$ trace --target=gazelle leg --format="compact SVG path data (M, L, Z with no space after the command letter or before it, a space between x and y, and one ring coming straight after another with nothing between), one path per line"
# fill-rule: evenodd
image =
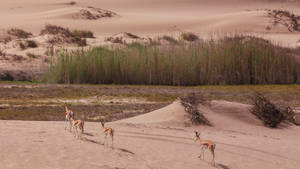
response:
M74 134L75 138L78 138L78 135L77 126L74 126L75 130Z
M111 146L113 149L113 136L111 134Z
M107 143L107 133L105 133L104 138L104 147Z
M69 132L71 132L73 127L71 120L69 120Z
M211 152L213 157L211 162L214 167L215 165L215 159L214 146L211 150Z
M69 120L65 119L65 130L66 130L68 126L66 125L68 125L68 121Z

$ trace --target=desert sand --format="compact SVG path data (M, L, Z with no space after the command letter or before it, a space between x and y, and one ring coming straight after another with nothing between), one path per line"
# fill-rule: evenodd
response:
M191 125L181 104L177 101L166 107L143 115L106 124L116 129L113 148L104 146L100 123L90 122L85 122L85 132L80 140L74 138L73 134L64 130L64 122L51 121L47 122L27 121L0 121L0 169L116 169L120 168L133 169L201 169L215 168L226 169L295 169L300 168L300 127L292 125L284 126L279 129L270 129L263 126L261 122L249 113L249 105L239 103L216 100L198 107L213 125L212 127ZM243 0L162 0L76 0L74 4L66 0L37 1L33 0L0 0L0 42L7 29L18 28L34 33L30 39L38 42L39 48L21 50L16 47L18 40L5 44L0 44L0 52L4 51L8 56L0 56L0 73L7 71L17 71L19 80L31 72L42 71L48 63L44 60L50 57L45 55L47 48L45 36L39 36L40 32L47 23L73 29L89 30L95 33L95 39L88 39L88 44L95 46L105 44L104 38L129 32L144 38L161 36L166 34L174 36L181 32L192 32L203 38L207 38L229 34L242 34L253 35L267 39L282 46L299 47L300 34L296 31L289 31L286 26L279 25L268 30L266 28L272 24L272 20L267 14L267 9L273 9L288 10L300 16L300 5L297 1ZM193 140L195 129L201 132L201 138L212 140L216 143L216 167L209 165L211 158L210 152L206 151L204 160L199 160L200 148ZM28 51L37 55L42 59L34 59L26 58ZM21 54L25 59L18 58Z
M186 113L180 102L176 101L168 106L150 113L106 124L115 129L115 134L113 148L103 145L104 136L101 132L100 123L85 122L85 132L80 139L74 138L73 134L64 130L64 122L58 122L4 121L0 121L1 129L0 135L1 139L0 145L1 155L0 160L2 169L27 169L51 168L60 169L79 169L83 168L108 169L116 168L137 169L181 169L186 168L190 169L209 168L234 169L251 169L255 168L266 169L295 169L300 167L300 139L299 134L300 128L292 125L281 129L270 129L265 127L249 113L249 105L232 102L214 100L208 104L200 105L199 108L212 123L214 127L200 126L191 126L186 119ZM199 160L200 149L199 145L193 141L194 130L200 131L202 139L208 139L216 142L216 167L211 166L210 161L212 157L207 149L205 153L205 160Z

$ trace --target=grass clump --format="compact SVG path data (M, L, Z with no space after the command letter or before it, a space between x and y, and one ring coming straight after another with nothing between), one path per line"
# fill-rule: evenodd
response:
M183 40L189 41L193 42L191 41L195 41L199 40L199 37L193 33L189 32L184 32L186 33L182 33L181 36Z
M15 36L19 38L29 38L32 34L32 33L24 31L24 30L16 28L12 28L8 30L7 29L7 33L10 35Z
M237 36L233 37L226 37L218 40L200 41L193 43L180 43L176 45L151 45L135 43L120 47L117 46L112 48L100 47L95 47L85 51L81 50L75 51L63 51L55 58L53 58L48 75L48 81L59 83L80 83L103 84L130 84L187 86L200 85L230 85L253 84L291 84L300 83L300 62L293 56L299 52L293 49L283 48L272 44L264 39L248 36Z

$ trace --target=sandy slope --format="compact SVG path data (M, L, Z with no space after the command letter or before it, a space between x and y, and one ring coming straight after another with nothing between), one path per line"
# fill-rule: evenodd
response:
M248 114L246 109L247 105L222 101L213 101L210 105L202 106L202 110L206 110L205 113L215 126L213 127L185 127L177 122L184 120L185 112L178 101L166 107L148 114L107 124L115 128L115 135L114 150L103 146L103 136L100 132L100 127L99 123L86 123L86 130L82 140L76 140L71 133L64 131L64 122L37 122L15 121L0 121L1 132L0 133L0 159L1 169L16 169L23 168L37 169L41 168L70 169L82 168L109 169L113 168L148 169L184 169L214 168L207 163L212 158L207 151L204 162L196 157L199 155L199 146L193 142L193 130L196 129L200 131L203 138L214 140L217 144L216 149L216 160L217 164L216 168L231 169L251 169L255 168L266 169L294 169L300 167L300 146L299 127L291 126L287 128L273 130L264 127L257 121ZM172 118L168 118L169 115L175 115ZM236 111L241 111L238 115ZM250 117L249 121L246 120Z

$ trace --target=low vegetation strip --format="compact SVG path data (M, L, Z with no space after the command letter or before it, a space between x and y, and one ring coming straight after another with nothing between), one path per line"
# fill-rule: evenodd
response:
M48 82L79 84L133 84L156 85L174 85L189 86L193 85L250 84L289 84L300 83L300 65L295 56L299 53L297 50L279 47L265 40L259 38L247 36L237 36L233 37L226 37L222 39L206 41L200 40L191 43L181 42L169 45L151 45L135 43L126 46L118 47L95 47L88 50L68 51L64 51L56 57L53 57L49 71L45 76Z

